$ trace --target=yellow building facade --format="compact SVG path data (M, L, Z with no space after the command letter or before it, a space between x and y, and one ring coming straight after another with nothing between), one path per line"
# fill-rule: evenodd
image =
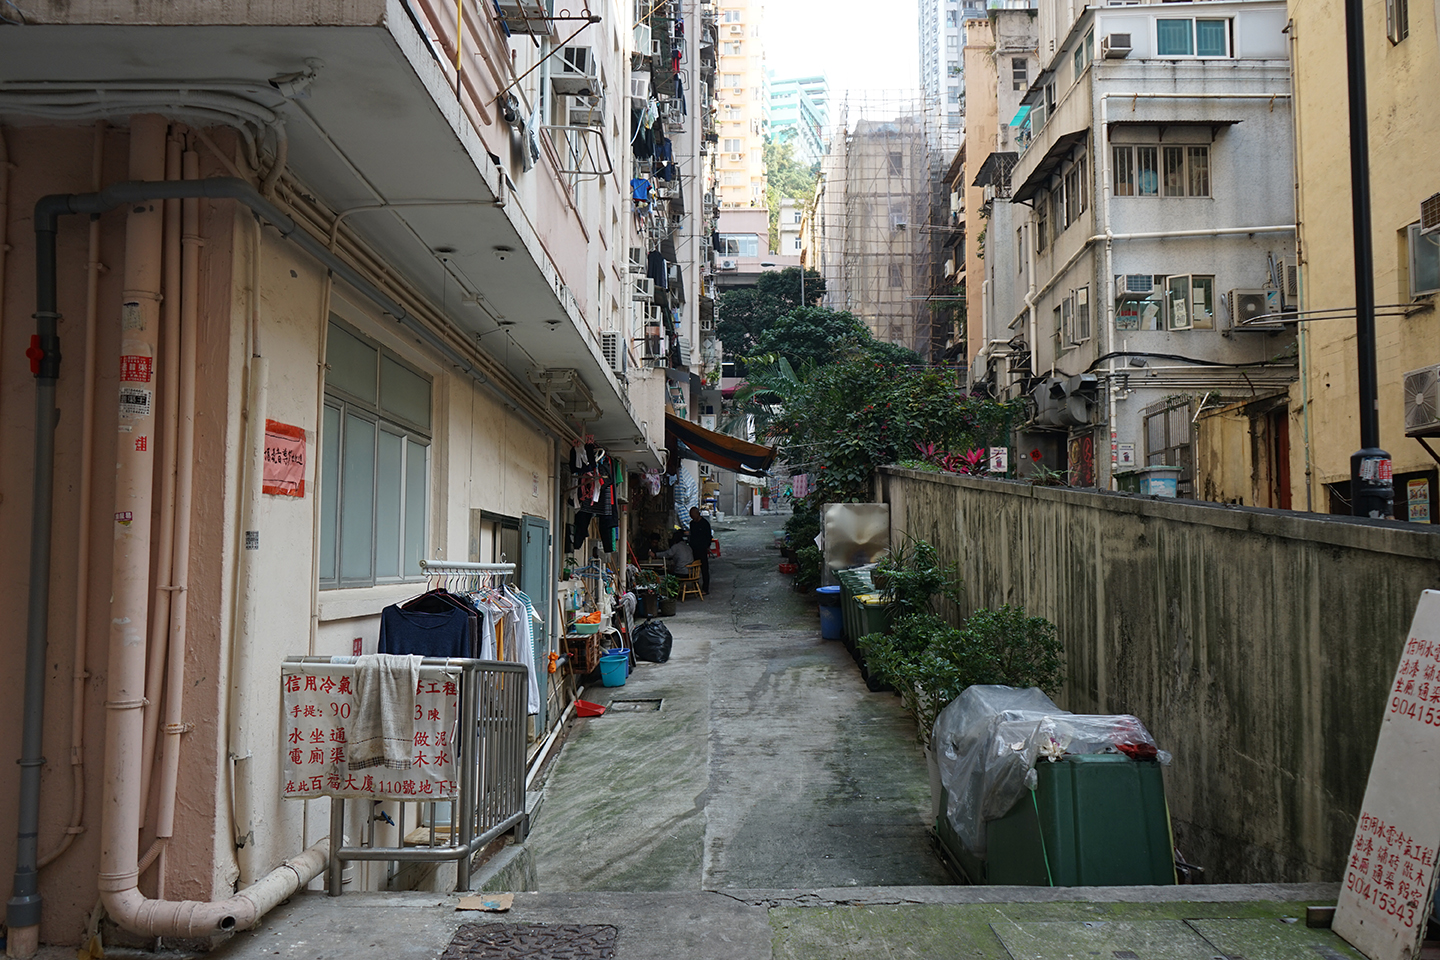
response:
M762 34L762 8L759 0L723 0L719 5L719 41L716 101L718 106L717 131L720 141L716 152L717 194L722 208L764 207L766 202L766 173L764 161L764 146L768 100Z
M1440 363L1440 314L1434 306L1440 282L1440 233L1421 232L1421 203L1440 194L1440 5L1440 0L1374 0L1364 3L1377 342L1378 400L1381 445L1393 458L1397 518L1434 522L1437 464L1418 441L1406 437L1406 372ZM1292 0L1289 5L1297 140L1297 198L1302 319L1299 344L1302 375L1291 392L1291 468L1293 508L1349 514L1349 457L1360 447L1358 410L1350 176L1343 0Z

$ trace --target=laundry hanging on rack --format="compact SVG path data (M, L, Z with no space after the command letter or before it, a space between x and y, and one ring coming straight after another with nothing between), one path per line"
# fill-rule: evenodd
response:
M389 605L382 609L378 653L443 658L461 658L473 656L476 628L474 611L467 610L468 604L450 602L432 594L426 594L416 600L423 600L422 609L408 609L401 605Z

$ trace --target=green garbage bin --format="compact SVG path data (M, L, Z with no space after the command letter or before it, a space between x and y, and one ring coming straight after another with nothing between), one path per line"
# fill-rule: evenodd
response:
M892 624L893 616L890 603L880 593L861 593L854 598L857 606L858 628L858 637L876 633L889 633Z
M943 795L936 831L947 853L972 882L999 885L1078 886L1106 885L1174 885L1174 847L1160 763L1133 760L1122 754L1066 756L1055 762L1041 761L1037 766L1037 790L1026 791L1006 815L986 824L987 857L980 859L965 848L947 818L948 795Z

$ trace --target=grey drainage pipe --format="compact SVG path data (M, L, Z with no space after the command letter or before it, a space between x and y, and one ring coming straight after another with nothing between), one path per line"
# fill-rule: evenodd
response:
M30 558L16 862L6 921L12 935L39 925L43 904L38 888L38 831L45 680L51 554L57 382L61 363L57 302L57 235L60 216L98 215L125 204L178 199L230 199L240 202L475 379L488 383L483 374L392 299L303 230L247 182L234 177L188 181L120 182L95 193L43 196L36 204L34 218L36 245L36 333L27 352L36 380L36 393ZM155 901L144 898L135 887L103 892L107 908L120 924L133 932L170 936L200 936L231 929L244 929L324 869L327 845L319 843L231 899L217 903ZM106 784L106 803L115 802L115 790Z

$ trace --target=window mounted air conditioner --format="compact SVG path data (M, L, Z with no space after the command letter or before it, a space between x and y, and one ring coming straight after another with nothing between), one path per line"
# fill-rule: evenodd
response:
M1129 293L1151 293L1154 289L1154 280L1151 274L1131 274L1123 276L1124 292Z
M634 28L634 50L643 53L650 50L652 39L652 27L647 23L637 23Z
M744 26L736 24L738 25L731 25L729 29L730 36L744 36Z
M663 55L663 45L661 40L657 38L651 40L649 48L649 52L652 57L658 57Z
M570 126L589 127L604 127L604 116L603 101L598 97L576 97L567 112L567 121Z
M1420 234L1426 234L1440 232L1440 193L1436 193L1421 202L1420 211Z
M1101 38L1100 53L1102 59L1122 59L1128 56L1131 51L1131 35L1127 33L1113 33Z
M613 373L621 374L625 373L626 353L621 334L617 332L601 332L601 344L602 354Z
M700 326L701 326L701 330L706 332L713 331L715 327L715 323L713 317L702 318Z
M1440 363L1408 372L1403 375L1405 434L1410 437L1431 437L1440 436Z
M632 276L632 282L631 299L635 301L649 302L654 300L654 281L647 276Z
M594 73L594 60L589 47L571 46L562 48L561 55L553 60L555 64L550 76L552 89L557 95L576 96L598 96L601 92Z
M650 93L650 82L651 76L648 71L632 71L630 75L630 97L635 100L642 101L641 107L648 98Z
M630 274L645 274L646 270L646 261L645 252L643 248L633 246L628 248L628 269Z

